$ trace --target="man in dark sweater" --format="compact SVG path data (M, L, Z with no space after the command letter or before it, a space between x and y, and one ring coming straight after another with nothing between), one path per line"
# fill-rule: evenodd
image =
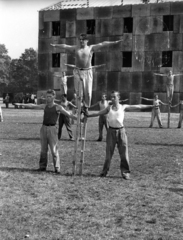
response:
M56 124L60 113L72 118L77 119L76 117L64 109L62 106L55 104L54 100L56 95L54 90L49 89L46 94L46 104L34 105L36 104L22 104L14 103L18 106L23 106L26 108L36 109L40 109L44 110L43 123L43 124L40 131L41 149L40 159L39 164L39 171L46 171L48 160L48 145L49 145L53 159L54 169L55 167L55 173L60 173L60 161L58 149L58 130Z

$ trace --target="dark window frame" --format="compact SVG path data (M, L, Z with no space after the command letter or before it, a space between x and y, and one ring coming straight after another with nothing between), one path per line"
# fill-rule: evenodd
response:
M55 21L53 22L52 23L52 36L60 36L60 21Z
M163 51L162 54L162 67L172 67L172 61L173 55L172 51Z
M163 18L163 31L173 31L174 23L174 16L172 15L164 15Z
M95 29L96 23L95 19L90 19L92 20L86 20L86 22L87 34L91 35L95 35Z
M52 68L59 68L60 66L60 53L52 53Z
M123 57L122 66L124 68L131 68L132 66L132 51L125 51L123 52L122 53L122 59ZM126 61L123 60L126 59Z
M124 26L123 33L132 33L133 31L133 18L131 17L128 17L124 18Z

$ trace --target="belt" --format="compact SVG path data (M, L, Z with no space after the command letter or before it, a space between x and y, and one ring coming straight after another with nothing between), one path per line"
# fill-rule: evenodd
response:
M80 70L81 70L81 71L93 69L91 67L89 68L76 68Z
M55 126L55 124L43 124L43 126Z
M110 129L119 130L123 128L125 127L115 128L109 126Z

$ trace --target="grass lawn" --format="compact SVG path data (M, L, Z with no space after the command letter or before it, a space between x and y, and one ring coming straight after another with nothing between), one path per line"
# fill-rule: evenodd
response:
M117 240L121 239L128 240L183 240L183 129L177 129L178 114L171 114L171 127L167 130L167 114L162 114L164 129L159 129L155 120L154 128L148 128L150 121L150 112L127 112L125 116L125 125L128 138L131 173L131 180L127 181L121 178L119 166L119 156L116 148L111 164L110 171L106 178L99 178L105 157L105 139L101 142L96 142L98 135L98 118L88 119L86 149L83 176L71 176L74 142L70 141L64 126L62 140L58 142L61 161L61 175L55 175L51 155L49 161L48 171L41 173L37 172L40 150L39 133L43 115L42 111L19 109L9 109L3 109L4 122L0 124L0 162L0 240L20 240L26 238L32 240ZM104 129L104 137L107 134Z

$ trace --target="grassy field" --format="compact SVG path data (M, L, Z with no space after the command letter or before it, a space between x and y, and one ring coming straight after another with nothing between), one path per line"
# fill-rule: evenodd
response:
M150 121L150 112L126 113L125 118L126 131L128 136L131 171L131 180L127 181L121 178L119 166L119 156L116 148L107 178L99 178L105 157L105 140L96 143L98 136L98 118L88 119L86 152L83 176L71 176L74 142L70 141L64 126L62 140L58 142L61 161L61 175L55 175L51 155L49 159L48 171L43 173L37 172L40 151L39 132L42 120L43 112L33 110L3 109L4 122L0 124L0 162L0 240L20 240L26 238L32 240L120 240L183 240L183 133L181 129L177 129L178 114L171 114L171 128L167 129L167 114L162 115L164 129L158 129L156 121L153 128L148 128Z

